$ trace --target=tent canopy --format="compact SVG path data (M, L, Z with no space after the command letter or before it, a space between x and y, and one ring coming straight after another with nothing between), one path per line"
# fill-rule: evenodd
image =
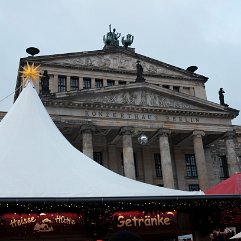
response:
M152 196L179 196L203 194L202 192L192 192L169 189L147 184L130 179L117 174L100 165L82 153L71 145L57 128L50 117L37 94L30 80L10 110L0 123L0 168L1 172L0 179L1 186L0 193L0 198L35 197L115 197Z
M237 194L241 194L241 173L237 172L227 179L223 181L215 186L206 191L205 194L212 195L212 194L215 195L230 194L232 195Z
M238 233L229 239L236 239L241 238L241 232Z

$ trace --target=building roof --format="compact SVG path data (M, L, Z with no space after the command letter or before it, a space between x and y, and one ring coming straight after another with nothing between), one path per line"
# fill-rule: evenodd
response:
M56 68L89 71L108 73L123 74L131 76L136 76L136 61L140 60L143 67L145 77L154 78L158 79L163 78L178 80L195 81L199 83L205 83L208 79L207 77L163 62L146 56L135 52L133 48L115 47L105 48L101 50L87 51L69 53L46 55L29 56L20 59L19 68L23 67L28 62L39 64L42 68L46 68L52 67ZM21 84L21 75L19 74L17 78L15 95L14 99L17 99L20 92L18 88Z
M1 172L0 179L1 186L0 193L0 198L33 198L44 197L48 198L61 197L122 197L155 196L176 196L195 195L204 194L201 192L190 192L164 188L136 181L117 174L100 165L82 153L71 145L57 128L50 117L38 96L30 80L10 110L0 123L0 168Z

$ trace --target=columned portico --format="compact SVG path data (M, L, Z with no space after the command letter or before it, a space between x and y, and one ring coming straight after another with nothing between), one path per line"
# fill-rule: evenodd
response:
M175 188L174 185L174 180L173 169L172 165L171 158L169 143L168 136L171 132L170 130L164 129L160 129L158 132L159 138L160 152L161 158L161 162L163 179L163 183L164 187L169 188Z
M209 188L208 183L207 167L206 164L205 155L204 151L202 138L205 134L205 132L203 131L194 131L193 134L193 140L195 157L196 161L197 169L198 176L200 189L203 191L207 190Z
M235 149L235 145L234 141L235 133L231 131L228 131L225 136L226 154L229 171L229 175L231 176L232 175L236 172L240 172L240 168L238 162L238 158Z
M96 128L92 125L82 125L81 128L83 148L83 153L92 159L93 159L93 146L92 137L92 133L95 129Z
M135 180L136 179L135 172L135 167L133 151L132 142L132 135L134 131L134 129L130 127L122 127L120 131L121 135L122 133L123 141L123 159L124 171L124 175L127 177Z

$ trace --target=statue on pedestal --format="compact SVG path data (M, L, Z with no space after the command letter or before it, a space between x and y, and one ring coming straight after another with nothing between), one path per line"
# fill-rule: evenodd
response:
M134 38L135 37L130 34L128 34L127 33L126 38L125 40L123 36L122 39L122 43L125 48L129 48L127 47L130 46L133 42Z
M116 33L116 29L114 28L112 33L111 29L111 25L109 25L109 27L110 31L106 34L106 37L104 34L103 39L103 40L105 44L105 45L109 45L117 47L119 46L119 42L118 38L122 35L120 33Z
M219 95L220 105L222 105L226 107L229 107L227 106L229 105L225 104L224 97L225 90L224 92L223 88L220 88L219 93L218 91Z
M49 83L49 76L47 70L44 70L44 72L40 80L41 89L40 92L42 95L48 95L50 94Z
M143 69L142 65L141 65L139 60L137 60L136 65L137 73L136 82L145 82L145 78L143 76Z

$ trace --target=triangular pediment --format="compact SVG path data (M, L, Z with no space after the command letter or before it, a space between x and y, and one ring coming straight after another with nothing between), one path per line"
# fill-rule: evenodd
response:
M143 68L143 72L147 75L155 75L170 76L180 78L186 78L199 79L205 81L208 79L205 77L165 63L136 53L131 51L126 50L118 47L115 51L107 51L103 50L84 52L68 54L54 55L34 57L34 61L44 65L52 65L65 67L78 68L87 68L92 70L96 69L100 70L123 71L132 73L136 72L136 63L139 59Z
M191 111L212 112L225 112L225 108L223 106L204 100L173 91L157 86L146 83L137 83L126 86L116 86L110 87L103 89L87 90L70 94L67 96L63 96L60 92L60 94L56 96L60 100L66 100L74 102L82 102L96 104L102 104L116 106L127 106L134 107L158 109Z

